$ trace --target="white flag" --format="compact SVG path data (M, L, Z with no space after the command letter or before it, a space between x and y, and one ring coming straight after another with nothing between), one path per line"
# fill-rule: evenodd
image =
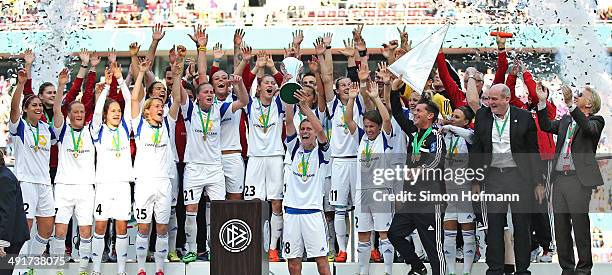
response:
M438 54L450 25L445 25L415 46L407 53L388 67L389 71L398 77L402 76L403 82L409 85L412 89L420 94L423 92L426 82L435 63Z

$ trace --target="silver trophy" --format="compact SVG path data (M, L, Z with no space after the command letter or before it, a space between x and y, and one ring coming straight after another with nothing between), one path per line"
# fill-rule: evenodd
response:
M299 81L302 77L303 71L303 63L298 59L294 57L286 57L282 62L280 66L281 70L284 75L291 75L291 79L284 83L280 90L281 99L287 103L291 104L295 104L299 102L293 95L297 90L302 89L302 87L299 83Z

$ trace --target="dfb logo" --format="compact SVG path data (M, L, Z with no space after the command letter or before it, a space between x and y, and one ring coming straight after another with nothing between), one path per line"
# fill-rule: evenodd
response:
M219 239L223 247L229 252L236 253L244 251L252 241L252 233L250 227L243 221L239 219L233 219L225 222L222 226L219 233Z

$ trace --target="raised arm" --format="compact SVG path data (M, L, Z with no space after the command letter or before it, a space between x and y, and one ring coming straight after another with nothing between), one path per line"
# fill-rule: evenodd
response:
M295 96L299 101L300 110L305 114L306 118L312 124L313 130L317 137L319 143L323 144L328 142L328 140L322 125L319 119L311 109L306 102L308 102L307 97L303 91L304 90L300 90L295 93ZM293 127L293 119L289 120L289 122ZM294 108L286 108L286 110Z
M79 54L79 57L81 62L79 70L76 78L73 82L68 92L65 96L62 101L62 108L63 114L67 115L67 107L70 103L76 99L81 90L82 84L85 77L87 73L91 55L90 56L90 52L83 48Z
M356 122L353 119L353 111L356 99L359 94L359 85L357 82L353 82L351 85L349 92L349 99L346 107L345 120L347 127L352 135L353 134L357 131L358 126Z
M547 110L546 99L548 95L543 89L542 83L537 83L536 88L536 93L539 98L537 116L538 114L538 123L540 130L550 133L555 134L559 134L559 127L560 121L556 120L551 120L547 115ZM566 103L569 101L570 106L572 103L572 93L570 88L566 92L564 89L564 97L569 97L566 99ZM568 93L567 96L565 93Z
M390 95L391 91L392 76L391 72L387 69L387 63L383 62L379 62L381 63L378 63L378 71L377 73L379 77L383 82L384 83L383 92L383 97L385 104L386 110L391 111Z
M331 61L331 54L329 54L330 60L327 60L328 56L327 51L331 52L332 51L327 49L323 41L323 38L319 38L314 42L315 49L315 53L317 56L317 60L319 61L321 78L323 82L325 99L327 103L334 99L333 84L333 72L332 67L334 66L329 66L329 62Z
M366 110L366 111L373 110L375 106L374 105L372 101L367 95L368 91L367 87L369 86L370 74L369 66L367 60L366 62L362 62L359 67L358 75L360 87L360 93L362 96Z
M391 101L391 107L392 115L400 127L406 134L410 134L417 131L417 127L415 127L413 122L404 116L402 105L400 99L400 91L405 90L405 85L402 81L401 75L398 79L395 79L392 85L392 89L390 101Z
M164 37L165 36L165 32L163 29L163 25L158 23L154 27L153 25L152 41L149 47L147 54L147 59L152 61L153 60L154 60L156 54L156 50L159 43Z
M304 38L303 31L301 30L296 30L296 31L292 33L292 47L295 49L296 53L296 58L298 58L299 59L301 55L301 43L302 43Z
M230 75L230 79L229 77L228 82L226 85L231 84L236 92L238 99L237 101L232 102L231 109L232 113L244 107L248 104L249 100L249 95L245 85L241 76L233 74L234 75Z
M95 101L94 90L96 83L96 77L97 79L96 71L97 67L100 62L100 56L95 53L90 56L90 68L87 74L86 78L85 89L83 94L81 100L85 107L86 117L86 122L90 121L93 115L95 107Z
M53 127L58 128L62 127L64 123L64 116L62 112L62 106L61 101L62 103L63 94L66 84L68 81L68 76L70 72L67 68L63 68L58 77L58 81L57 92L54 101L53 109L54 113L54 123Z
M208 83L207 72L207 59L206 55L207 49L208 35L205 28L198 24L197 29L194 25L194 34L189 36L196 45L197 49L197 65L198 77L197 81L198 85L205 84L203 83Z
M122 95L125 101L131 103L131 95L128 87L126 82L123 77L121 67L116 63L111 63L111 64L110 68L113 75L114 79L116 79ZM123 111L124 113L129 114L131 113L132 104L125 104L125 107Z
M378 83L374 82L375 81L370 81L369 85L368 95L373 103L376 105L376 108L379 112L382 118L383 123L382 126L383 129L386 134L389 135L392 133L392 129L391 118L389 112L382 101L379 95L378 87Z
M238 65L239 65L243 58L243 56L241 56L241 48L244 47L243 44L245 34L244 29L236 29L234 34L233 41L233 45L234 45L233 49L234 53L233 57L234 71L235 74Z
M145 73L150 65L150 60L146 59L148 60L141 61L139 65L139 72L137 77L132 91L131 102L131 114L130 114L132 119L137 118L141 112L140 107L140 103L141 99L139 96L141 88L143 90L142 83Z
M222 44L218 42L213 47L213 62L212 66L215 67L220 67L220 64L224 55L225 55Z
M12 96L11 103L10 117L11 123L15 124L19 121L19 117L21 112L20 105L25 83L27 81L28 73L23 69L18 72L17 83Z
M172 88L172 92L171 94L173 99L169 111L169 115L173 120L177 119L180 105L181 91L182 85L182 81L181 77L183 73L182 58L179 61L172 65L173 83Z
M508 63L506 49L506 38L501 37L497 35L496 41L498 48L498 52L497 69L493 83L493 85L503 83L505 82L505 75L508 69ZM497 32L499 33L501 32L501 28L498 28Z
M442 82L453 107L456 108L467 105L466 96L451 76L446 63L445 56L441 50L436 59L437 67L440 79ZM466 70L466 78L479 72L476 69L470 66L471 70Z
M475 78L473 77L468 76L467 83L467 88L466 95L468 106L475 112L480 109L481 105L480 100L480 96L479 92L477 88L477 82Z
M92 122L93 128L96 132L99 129L103 122L103 109L107 99L110 86L110 79L105 81L105 83L97 83L95 89L101 91L97 100L95 104L95 108L93 113ZM106 70L104 74L110 74L110 70ZM127 115L131 115L132 114L123 113Z

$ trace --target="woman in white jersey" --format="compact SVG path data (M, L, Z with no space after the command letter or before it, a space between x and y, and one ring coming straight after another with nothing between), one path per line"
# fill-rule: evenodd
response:
M55 180L55 203L56 207L55 234L50 246L50 255L64 256L66 248L65 244L69 221L74 214L78 223L80 240L79 245L79 274L88 274L87 267L91 258L91 232L93 221L93 210L95 193L94 189L95 169L95 150L89 125L85 125L85 107L79 100L68 103L68 118L66 122L62 110L63 89L58 89L53 107L54 111L54 129L58 143L58 168ZM68 81L68 70L65 74L60 75L60 86Z
M53 230L55 210L54 199L49 172L50 149L52 144L56 141L55 135L48 124L40 121L43 108L40 98L34 95L26 97L20 107L21 98L27 77L27 72L21 69L18 73L18 82L12 97L9 126L9 130L14 148L15 161L14 172L21 185L25 212L29 229L31 229L34 217L36 217L37 227L37 235L28 244L24 244L21 254L27 254L33 256L41 255L45 249Z
M226 101L218 102L215 96L213 86L209 84L202 84L198 87L197 104L188 99L185 91L181 98L181 107L187 131L187 141L184 160L186 164L184 178L184 200L186 211L185 231L186 239L189 249L189 253L183 257L183 262L189 263L197 260L197 246L196 242L197 232L197 219L198 206L202 193L205 190L211 201L216 200L224 200L226 195L226 188L223 171L221 148L221 121L248 104L249 98L241 77L233 74L229 80L223 80L225 85L232 84L237 89L239 98L232 102Z
M129 181L133 181L132 164L130 145L130 133L132 129L129 116L131 112L131 95L121 74L121 69L112 64L113 70L105 70L105 85L97 100L91 124L91 131L96 149L97 157L95 176L95 198L93 214L95 221L95 226L92 244L93 274L100 274L101 262L105 244L104 238L108 219L115 219L117 264L118 274L125 274L125 265L127 257L128 240L127 231L127 224L131 217L131 189ZM113 74L117 80L126 103L123 113L119 103L112 99L107 99Z
M358 134L360 141L358 153L357 179L355 207L356 206L355 221L359 241L357 249L360 274L369 274L369 265L372 248L370 237L373 231L378 232L380 237L380 251L382 252L385 265L385 274L391 274L394 254L394 249L386 234L393 218L393 202L377 199L393 193L393 181L377 182L372 176L376 170L389 169L393 161L391 154L392 149L390 145L393 138L393 128L390 114L380 98L377 83L371 81L368 85L368 96L375 103L377 110L367 111L363 117L363 129L352 119L354 101L359 93L359 84L353 83L350 90L348 103L346 112L347 116L347 127L352 135Z
M140 62L139 73L132 92L131 108L131 119L137 150L134 166L135 186L134 197L134 212L138 226L138 232L136 240L136 249L139 275L147 274L144 269L148 247L148 234L152 216L155 215L157 236L155 256L156 274L163 275L163 265L168 253L168 236L167 232L171 209L171 163L167 160L173 158L171 138L179 110L182 68L182 57L172 65L172 71L174 75L172 90L173 101L166 116L164 113L164 103L162 99L156 97L152 97L146 100L142 109L137 97L146 71L151 61Z
M290 153L290 163L284 202L285 212L283 239L283 251L288 261L289 273L293 275L301 274L302 260L305 250L307 258L315 258L319 274L331 274L326 256L329 250L327 242L325 220L323 213L324 182L330 158L328 141L322 126L319 120L308 104L307 93L298 90L294 95L300 102L300 106L305 118L299 124L299 140L293 123L293 107L288 107L288 118L286 122L287 144L287 149Z
M449 272L449 275L455 275L456 251L456 241L458 229L461 226L461 233L463 238L464 266L462 274L470 274L476 250L475 225L474 221L475 217L471 201L463 200L457 201L449 201L445 213L443 225L444 231L444 254ZM445 159L445 168L459 172L468 168L468 147L472 144L474 135L473 130L469 128L470 123L475 116L473 111L467 106L462 106L453 111L449 124L443 126L441 131L445 132L444 139L447 150L447 155ZM462 192L471 192L471 183L464 178L458 176L445 180L447 194L457 194L459 198L462 198Z
M247 164L244 197L247 200L255 199L270 200L272 205L272 216L270 220L271 233L270 242L269 256L278 255L277 243L282 233L282 216L283 180L283 164L284 148L282 142L282 135L284 108L279 96L274 95L276 82L273 76L267 75L260 80L257 88L259 96L251 98L246 109L249 127L248 140L248 153L249 159Z

